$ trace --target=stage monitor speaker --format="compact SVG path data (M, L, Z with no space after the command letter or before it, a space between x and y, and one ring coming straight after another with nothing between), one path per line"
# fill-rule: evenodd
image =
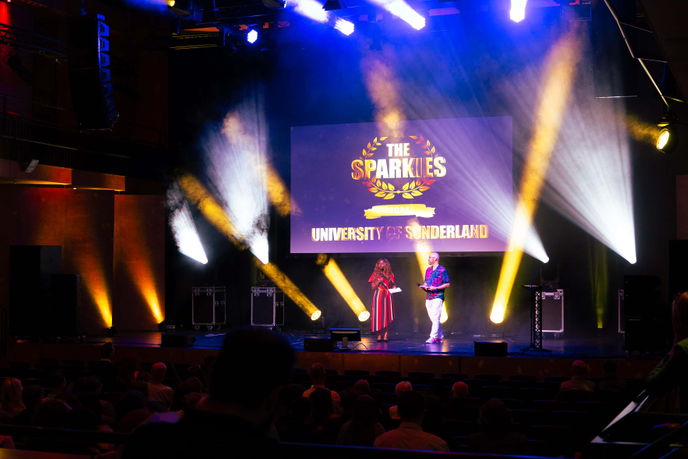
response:
M50 300L52 275L61 273L61 246L10 246L9 268L9 334L16 336L36 336L42 333L42 324L46 306Z
M103 15L83 15L70 17L68 27L68 65L72 102L78 128L84 130L97 130L112 129L119 116L114 104L110 65L109 44L109 28L106 24Z
M661 297L661 293L659 289L661 282L660 278L656 276L624 276L624 296L625 318L632 318L657 319L662 318L663 308L660 302Z
M503 357L508 354L508 346L506 342L479 342L475 341L474 344L474 352L475 356L488 356Z
M187 347L191 346L195 343L196 339L193 335L169 334L162 334L161 339L161 347Z
M304 351L321 352L331 352L335 346L336 342L335 344L330 338L304 338Z

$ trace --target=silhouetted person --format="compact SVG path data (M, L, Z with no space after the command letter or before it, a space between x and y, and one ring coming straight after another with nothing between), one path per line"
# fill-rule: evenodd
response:
M140 362L138 357L135 353L131 352L125 355L117 373L114 392L125 392L129 390L131 385L137 381L137 377L140 370Z
M23 389L21 381L16 378L7 378L2 384L0 391L0 405L3 411L5 411L9 416L13 418L19 415L26 408L23 402Z
M285 442L306 443L310 443L312 439L312 426L311 428L313 402L308 398L302 397L298 397L291 402L290 407L290 419L288 424L284 427L280 433L280 439Z
M316 363L312 365L310 374L312 382L312 386L303 393L303 396L308 398L316 389L324 389L329 391L332 399L334 412L337 413L341 412L341 406L339 394L334 391L330 391L325 386L326 374L326 370L323 365L319 363Z
M468 404L467 400L469 393L469 387L463 382L460 381L455 383L450 391L450 398L444 408L444 417L453 420L461 420L476 421L478 416L479 409Z
M44 393L45 399L51 399L65 390L67 384L63 373L59 372L52 372L48 377L46 383L47 393Z
M674 335L674 344L671 351L666 355L652 371L646 381L645 387L647 392L653 396L667 395L665 411L674 411L678 405L681 413L688 413L688 386L688 291L679 296L672 304L672 323ZM676 389L678 389L678 402L676 398Z
M597 384L597 389L601 391L607 392L622 393L626 391L626 382L617 377L617 366L615 362L609 360L604 362L603 367L604 375L604 379Z
M115 353L114 345L110 342L106 342L100 348L100 361L96 362L90 366L89 370L96 374L100 379L104 387L106 392L114 391L117 374L117 369L113 361Z
M352 446L363 446L372 447L376 438L386 432L383 426L378 422L377 415L378 410L377 405L374 399L368 395L361 395L356 402L351 420L343 424L339 433L337 444Z
M34 417L38 409L43 402L43 389L38 385L29 385L24 388L22 392L22 399L26 409L24 410L12 420L12 423L18 425L31 425Z
M280 392L290 378L295 359L294 350L282 337L263 329L239 328L227 333L217 361L211 374L208 397L203 400L177 424L154 423L142 426L136 430L124 451L123 459L141 458L150 459L154 457L179 458L201 457L206 458L247 457L256 458L285 456L278 447L272 426Z
M478 424L482 431L469 436L469 451L480 453L499 454L522 455L528 452L526 436L513 431L513 420L511 411L500 400L493 398L485 403L481 408L478 418Z
M395 387L395 392L397 396L397 400L404 393L408 391L412 391L413 389L412 384L408 381L400 381ZM394 405L389 408L389 417L392 419L400 419L398 411L398 405Z
M595 389L594 383L586 379L585 377L587 373L587 364L581 360L573 361L572 370L573 375L571 379L560 384L559 392L574 391L581 391L591 393L593 393Z
M160 362L154 364L151 369L151 375L150 382L148 382L148 400L160 403L165 410L169 409L172 403L174 396L174 389L163 384L163 380L165 380L167 370L167 366Z
M425 398L420 392L414 391L407 391L400 396L398 400L398 409L401 420L399 428L386 432L377 438L374 443L374 447L418 450L449 451L447 443L439 437L423 431L422 426L426 405Z

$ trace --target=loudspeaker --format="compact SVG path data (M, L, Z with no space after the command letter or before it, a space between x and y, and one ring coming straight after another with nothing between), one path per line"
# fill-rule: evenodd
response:
M508 355L508 346L506 342L474 342L474 352L475 356L491 356L502 357Z
M161 347L187 347L191 346L195 343L196 339L193 335L162 334L161 339Z
M102 15L82 15L69 18L68 47L68 64L71 93L74 112L79 129L88 130L111 129L117 121L119 115L115 108L111 78L109 50L110 46L108 39L109 29Z
M336 343L335 343L329 338L304 338L304 351L323 352L331 352L334 348Z
M9 312L9 331L11 335L20 336L36 336L43 333L43 320L45 308L51 300L52 275L61 273L61 246L10 246L10 260L9 291L10 295Z

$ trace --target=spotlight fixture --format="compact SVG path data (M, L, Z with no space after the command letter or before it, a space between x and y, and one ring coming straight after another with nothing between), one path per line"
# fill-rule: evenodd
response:
M368 312L367 310L362 312L358 315L358 319L360 322L364 322L370 318L370 312Z
M527 0L511 0L510 19L515 22L521 22L525 17L525 11Z
M168 0L167 4L170 11L179 17L188 17L194 15L194 6L192 0Z
M335 21L335 23L334 28L338 30L342 33L347 36L351 35L354 31L354 24L346 20L340 18Z
M252 44L255 43L258 38L258 32L254 29L252 29L248 32L247 37L247 41Z
M322 313L321 312L320 310L315 310L311 315L311 320L314 321L320 318Z
M668 154L672 152L678 141L677 125L678 121L674 115L667 113L661 119L657 126L661 129L657 136L655 145L658 150L663 153Z

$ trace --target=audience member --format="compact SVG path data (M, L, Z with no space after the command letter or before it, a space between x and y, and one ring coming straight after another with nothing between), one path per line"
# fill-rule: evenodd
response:
M354 390L360 395L370 395L371 391L371 388L369 382L365 380L361 379L362 380L357 381L354 386Z
M469 451L480 453L498 454L521 455L528 453L527 442L527 436L513 431L513 421L512 414L508 407L500 400L493 398L482 405L477 422L482 431L469 436Z
M397 400L404 392L411 391L413 390L412 384L408 381L402 381L397 384L395 388L395 392L397 396ZM392 419L401 419L398 412L398 406L394 405L389 408L389 417Z
M672 323L674 338L673 346L671 350L650 373L645 384L646 391L652 396L666 395L666 403L665 410L674 411L678 405L681 413L688 413L688 365L688 291L675 299L672 305Z
M445 418L453 420L459 420L476 421L478 416L479 409L468 404L467 401L469 393L469 387L463 382L455 382L450 391L450 398L445 405L443 414Z
M183 410L184 399L188 394L195 393L202 393L203 384L200 379L193 377L180 384L174 389L172 402L170 408L171 411L178 411Z
M52 372L48 377L46 381L46 386L50 391L45 395L45 399L51 399L60 393L64 391L67 385L66 380L63 373L59 372Z
M586 377L588 366L583 360L577 360L573 362L572 369L573 375L571 379L560 384L559 392L572 391L583 391L592 393L595 389L594 383L584 378Z
M32 424L33 419L38 409L43 401L43 389L38 385L29 385L22 390L22 400L26 408L19 414L13 418L12 423L18 425L23 425L27 426Z
M164 363L160 362L154 364L151 369L151 378L148 384L148 400L151 401L157 402L166 410L170 409L174 396L174 389L163 384L167 371L167 367Z
M312 386L303 393L303 396L309 398L314 391L319 388L327 390L330 392L333 404L334 412L337 413L341 412L341 401L338 393L334 391L330 391L325 387L326 371L323 365L319 363L316 363L312 365L310 374L312 382Z
M312 418L312 425L314 432L314 443L335 444L338 434L340 425L336 422L329 422L327 421L338 416L334 413L333 401L329 390L321 388L316 388L309 397L313 403Z
M138 374L140 370L140 362L138 357L135 353L131 352L125 355L122 361L122 363L117 373L115 384L115 390L112 392L124 392L128 391L131 385L136 382Z
M64 418L71 409L69 405L62 400L56 399L52 400L48 400L39 407L33 420L33 425L37 427L64 428Z
M143 382L147 383L150 381L151 377L150 373L145 371L140 371L137 376L137 382Z
M341 398L342 414L338 419L340 419L342 424L350 420L357 400L359 396L358 392L352 388L350 388L343 391L340 397Z
M93 412L96 417L96 421L98 426L105 424L106 425L114 425L114 418L110 418L103 415L103 408L96 392L88 392L82 391L77 396L82 406L87 409Z
M149 396L149 383L142 381L139 380L130 386L130 390L133 391L137 391L141 393L145 400L148 400Z
M166 368L165 378L161 382L166 386L172 388L176 387L183 382L179 375L173 362L169 359L163 362Z
M142 409L146 409L146 403L145 399L141 393L137 391L129 391L121 396L115 403L114 406L116 414L116 419L119 424L125 416L131 412Z
M78 399L74 394L67 392L63 392L55 396L53 400L60 400L64 402L72 409L77 408L81 408L82 406Z
M597 384L597 389L604 392L622 393L626 391L626 382L617 377L617 364L613 361L609 360L604 362L603 367L604 375L604 379Z
M412 391L406 391L399 396L398 401L398 411L401 418L401 422L399 428L387 432L379 436L374 443L374 447L402 449L444 451L449 451L448 445L445 441L438 437L429 433L423 432L422 427L426 404L424 396L420 392Z
M378 422L377 415L378 410L377 405L374 399L368 395L360 395L356 401L351 420L343 424L339 432L337 444L353 446L373 446L375 439L386 432L383 426Z
M0 406L9 416L13 418L17 416L26 408L22 400L22 395L23 389L21 381L16 378L8 378L4 380L0 389Z
M106 342L100 348L100 361L96 362L89 369L99 377L107 391L113 391L115 386L117 374L117 367L115 366L113 361L115 353L114 345L110 342Z
M275 457L282 454L277 448L276 438L268 435L283 386L288 383L295 360L294 350L283 338L267 330L261 329L240 328L227 332L220 354L210 377L209 394L194 410L188 413L176 424L153 423L142 426L134 432L130 442L124 450L123 459L159 457L176 458L202 457L207 458L225 458L229 454L238 457Z

